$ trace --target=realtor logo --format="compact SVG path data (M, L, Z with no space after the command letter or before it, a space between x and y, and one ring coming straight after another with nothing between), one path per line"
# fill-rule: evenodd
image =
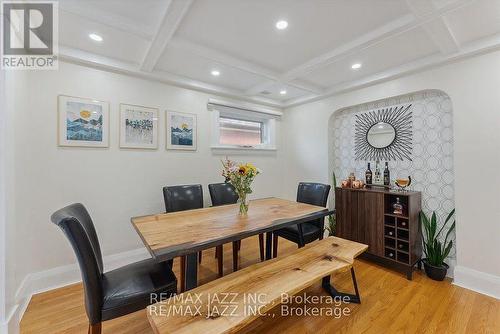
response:
M2 17L3 21L2 26L2 69L57 69L57 51L58 47L57 42L57 2L38 2L2 1Z

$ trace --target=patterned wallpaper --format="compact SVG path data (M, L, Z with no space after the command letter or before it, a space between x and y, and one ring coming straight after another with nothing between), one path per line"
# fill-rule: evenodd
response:
M346 178L350 172L355 172L356 177L364 179L364 175L367 165L367 161L355 161L354 137L355 129L355 115L386 107L396 106L411 103L411 110L413 114L413 146L411 154L412 161L389 161L389 167L391 174L391 183L397 177L412 177L411 189L421 191L423 200L423 208L426 213L435 211L442 222L454 207L454 181L453 148L452 107L450 98L443 92L432 90L428 90L351 107L336 112L330 121L329 130L330 146L329 144L330 171L335 171L338 182ZM372 161L371 168L373 172L375 167Z

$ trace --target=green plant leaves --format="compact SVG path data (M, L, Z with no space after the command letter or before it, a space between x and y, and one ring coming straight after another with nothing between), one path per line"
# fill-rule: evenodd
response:
M435 212L433 212L430 221L426 214L422 211L420 213L420 221L422 228L423 243L424 245L423 250L429 264L436 266L441 266L450 253L453 246L453 240L448 241L449 237L454 230L456 225L454 220L453 222L448 230L447 230L444 242L441 242L440 237L441 233L444 231L446 226L454 215L456 209L453 209L447 217L444 223L437 233L437 217Z

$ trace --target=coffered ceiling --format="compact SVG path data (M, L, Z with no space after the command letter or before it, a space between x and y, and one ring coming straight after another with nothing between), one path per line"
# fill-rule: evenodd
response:
M500 48L500 0L494 0L79 0L59 0L59 25L60 59L186 87L278 107L292 106L427 68L472 55ZM288 27L282 30L276 29L276 21L288 21ZM93 33L102 37L102 41L94 41L88 37ZM360 69L351 69L353 64L361 64Z

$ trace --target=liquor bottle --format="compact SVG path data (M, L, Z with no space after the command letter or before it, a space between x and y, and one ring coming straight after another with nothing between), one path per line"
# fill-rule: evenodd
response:
M388 162L385 162L385 167L384 171L383 176L384 185L389 185L390 183L390 172L388 166Z
M366 184L372 184L372 179L373 175L371 170L370 168L370 164L368 161L368 166L366 171L365 174L365 178Z
M400 202L400 198L398 196L396 199L396 203L393 204L393 213L399 215L403 215L403 206Z
M383 184L383 179L382 181L381 175L379 163L378 159L376 162L375 174L374 183L375 184L379 185Z

